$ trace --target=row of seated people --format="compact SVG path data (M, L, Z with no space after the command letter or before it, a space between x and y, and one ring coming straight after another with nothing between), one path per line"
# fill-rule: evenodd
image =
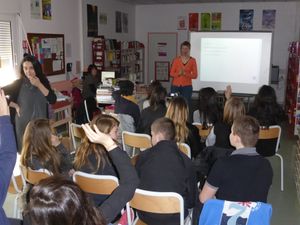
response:
M108 224L132 196L136 187L147 190L158 191L170 191L179 193L184 199L186 216L188 209L205 202L216 195L220 199L235 201L257 201L266 202L268 191L272 181L272 170L268 160L257 154L254 147L258 138L259 126L257 121L253 117L245 116L235 119L230 137L231 144L237 149L231 156L216 163L209 175L206 183L198 198L198 193L196 185L196 179L191 160L185 155L179 151L175 141L175 125L169 118L162 118L155 121L151 127L153 147L141 153L136 165L136 169L140 180L139 185L135 170L132 167L128 157L118 146L108 133L94 125L94 130L88 125L83 125L90 142L100 145L108 152L111 162L116 167L120 180L120 187L113 193L111 197L105 200L99 205L90 205L85 208L80 207L76 213L76 208L69 211L68 204L75 200L74 207L78 197L85 207L87 201L76 195L84 195L77 190L71 199L67 192L72 188L79 189L72 182L57 178L51 178L41 182L31 190L28 204L24 216L26 224L38 224L45 219L48 224L56 224L60 221L65 221L65 224L77 224L67 220L71 216L81 221L83 208L90 216L86 221L97 219L105 222L89 223L93 224ZM138 212L139 217L147 224L178 224L178 215L163 215ZM49 162L47 169L57 175L57 172L49 170L55 166L51 166ZM102 212L102 219L98 219L98 211ZM52 213L54 209L60 211L59 215ZM48 140L51 140L51 133L48 133ZM196 210L193 217L198 217ZM229 171L226 175L223 171ZM94 206L98 207L96 212ZM58 158L60 154L56 152Z

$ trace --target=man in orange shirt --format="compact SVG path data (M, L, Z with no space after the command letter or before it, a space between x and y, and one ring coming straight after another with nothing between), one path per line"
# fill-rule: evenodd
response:
M182 96L187 100L188 104L190 104L192 93L192 79L196 79L197 77L197 67L196 60L192 57L190 55L190 50L191 46L189 42L187 41L186 41L181 44L180 49L181 55L175 58L172 63L170 75L173 79L171 89L171 93L178 93Z

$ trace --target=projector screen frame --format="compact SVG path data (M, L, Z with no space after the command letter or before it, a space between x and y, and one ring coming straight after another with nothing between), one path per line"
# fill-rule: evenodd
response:
M271 73L273 54L274 32L273 31L259 30L254 31L250 31L244 32L246 31L228 30L224 30L220 31L192 31L188 32L188 40L190 41L191 45L191 52L192 54L193 44L191 40L192 33L238 33L242 34L253 33L251 34L259 33L263 33L270 34L271 36L270 41L271 41L269 57L270 59L269 65L268 82L266 85L270 85L271 81ZM194 93L199 91L202 88L212 86L210 85L200 85L200 88L194 89L194 80L193 83L193 91ZM233 91L235 91L234 88L237 85L239 85L239 83L235 83L231 82L233 83L228 83L228 85L232 85L233 87ZM249 92L237 91L238 93L243 94L254 94L254 91L250 93ZM216 91L221 92L219 91L224 91L226 87L223 85L223 87L221 88L216 88ZM200 63L198 59L196 58L191 54L191 56L195 58L197 62L197 64ZM200 71L198 71L198 79L197 77L198 80L200 75L201 77ZM257 89L255 93L256 94L259 88L260 87L255 88ZM215 85L218 86L222 86L222 85ZM199 70L199 66L197 66L198 68ZM204 81L199 81L202 82Z

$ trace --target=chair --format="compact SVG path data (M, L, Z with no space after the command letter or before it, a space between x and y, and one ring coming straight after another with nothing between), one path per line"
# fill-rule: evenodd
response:
M206 138L209 134L212 128L210 125L207 129L204 129L204 128L201 123L193 123L193 125L197 127L199 131L199 136L204 139L206 139Z
M86 98L84 101L84 105L86 117L89 123L91 122L88 109L87 104Z
M182 196L177 193L171 192L160 192L148 191L140 189L136 189L134 196L128 204L133 208L145 212L162 214L179 213L180 215L180 225L184 225L184 202ZM133 223L134 224L145 224L137 217ZM128 218L128 224L131 225L131 218Z
M85 136L85 133L83 129L80 125L73 123L70 125L70 131L72 142L73 147L75 151L77 150L78 146L78 141L76 141L76 139L80 139L80 143L81 141Z
M259 139L256 146L257 152L263 156L267 157L276 155L275 156L279 157L280 161L281 171L281 191L284 191L284 168L283 157L278 153L280 143L281 135L281 127L277 125L276 125L265 128L261 127L260 130L259 135Z
M73 181L77 184L78 184L81 189L85 192L93 194L106 195L111 195L115 189L119 186L119 182L117 177L112 176L108 175L96 175L83 172L79 171L76 171L73 175ZM129 216L130 218L130 208L128 202L126 205L127 217Z
M97 175L76 171L73 175L73 181L78 184L81 189L85 192L94 194L105 195L109 195L118 187L119 183L117 178L113 176L105 175Z
M180 150L181 151L185 154L190 158L191 158L191 150L188 144L184 143L178 143L178 147Z
M199 220L199 225L203 225L220 224L220 221L228 221L223 224L237 224L258 225L256 224L265 225L270 225L270 222L272 214L272 206L268 204L259 202L235 202L213 199L209 199L211 200L206 201L201 212ZM238 220L244 223L237 223Z
M24 186L21 175L17 175L17 176L12 175L11 181L8 189L8 193L12 194L16 194L16 196L14 202L13 218L21 218L20 213L21 213L19 209L18 202L19 198L20 198L23 191Z
M135 149L138 148L142 151L151 147L152 147L150 135L146 134L141 134L125 131L123 131L122 134L123 149L126 149L126 146L132 147L133 148L132 157L135 156Z
M33 170L30 168L26 168L25 166L21 165L20 164L21 175L23 183L24 184L26 184L26 182L31 183L29 184L36 185L41 180L49 177L52 176L52 173L45 169L37 170Z

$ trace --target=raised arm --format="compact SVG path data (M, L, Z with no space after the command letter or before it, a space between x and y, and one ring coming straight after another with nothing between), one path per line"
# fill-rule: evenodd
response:
M102 144L108 152L119 174L119 185L113 193L99 208L107 223L110 223L118 214L123 209L127 202L131 200L138 185L139 181L135 168L131 164L130 160L126 152L122 151L111 138L107 135L99 131L95 125L94 127L95 131L93 131L89 125L82 125L85 132L90 141L95 143Z
M10 121L9 113L9 109L6 100L4 92L1 89L0 98L0 186L0 203L2 207L6 197L8 188L11 178L15 163L16 159L16 152L17 152L15 136L14 135L13 128ZM0 216L0 224L8 224L5 217ZM1 206L1 210L0 214L5 215L3 210Z

